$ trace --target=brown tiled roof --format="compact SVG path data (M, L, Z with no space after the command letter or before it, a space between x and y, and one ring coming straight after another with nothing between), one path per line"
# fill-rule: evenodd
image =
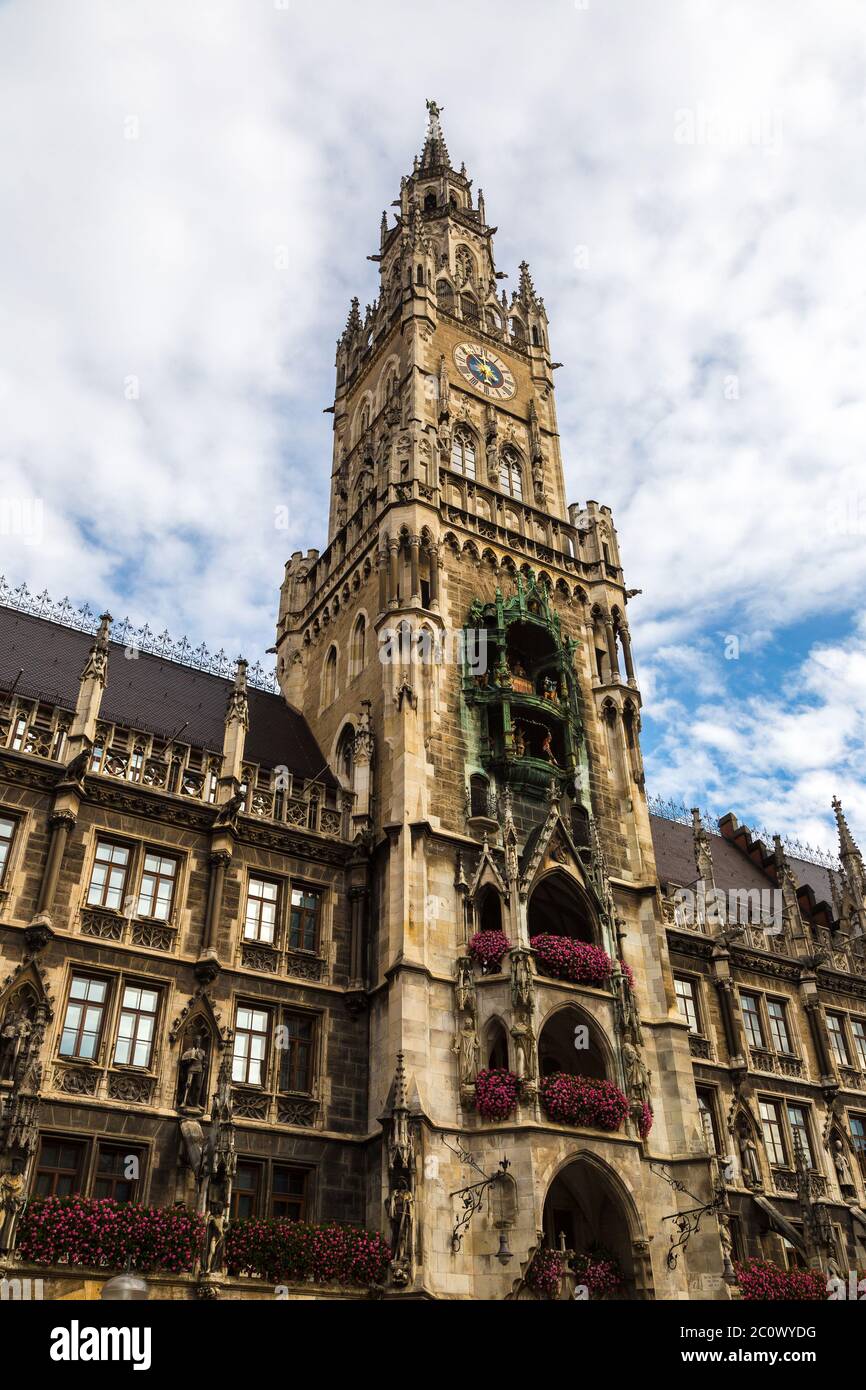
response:
M99 716L107 721L166 738L175 734L180 742L214 751L221 750L226 706L231 681L141 651L135 659L126 658L123 646L111 642L107 684ZM9 690L22 669L15 694L74 710L81 670L94 637L53 622L0 606L0 690ZM308 779L318 777L332 787L336 782L303 715L288 706L281 696L252 688L248 691L250 723L244 752L249 761L269 768L284 764L293 775Z
M670 883L683 887L691 886L697 878L692 827L651 813L650 822L658 874L663 890ZM712 855L715 886L723 891L757 889L775 886L775 880L760 867L752 858L723 836L708 832ZM832 904L832 872L825 867L788 855L788 860L798 885L811 887L817 900Z

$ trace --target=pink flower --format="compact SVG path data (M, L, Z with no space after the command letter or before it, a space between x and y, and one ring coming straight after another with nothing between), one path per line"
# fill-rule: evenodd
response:
M531 938L530 946L536 953L540 966L547 974L579 983L600 987L608 982L613 971L613 962L600 947L564 936L544 934Z
M550 1119L562 1123L598 1128L611 1132L619 1130L629 1110L627 1097L613 1082L558 1072L544 1078L541 1084L540 1093L543 1106Z
M518 1077L508 1070L501 1068L479 1070L475 1084L475 1109L483 1118L493 1120L504 1120L511 1114L516 1106L518 1097Z
M504 933L498 930L477 932L469 941L467 949L470 956L479 963L486 970L498 970L504 955L510 948L510 943Z

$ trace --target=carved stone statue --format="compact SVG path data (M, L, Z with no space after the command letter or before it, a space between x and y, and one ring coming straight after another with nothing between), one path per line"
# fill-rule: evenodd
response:
M536 1078L536 1058L535 1039L529 1016L523 1013L518 1013L515 1018L510 1031L515 1044L515 1058L516 1072L519 1079L523 1081L534 1082Z
M530 954L526 951L512 950L510 954L512 969L511 985L512 1003L516 1009L528 1009L532 1006L533 990L533 980L530 962Z
M621 972L613 977L616 988L616 1025L618 1030L626 1040L638 1047L642 1045L643 1039L639 1013L633 990L625 973Z
M489 440L486 446L486 456L488 481L492 483L498 482L499 476L499 463L497 445L495 437Z
M406 1177L400 1177L389 1198L387 1209L391 1224L392 1278L395 1283L405 1284L410 1278L415 1199Z
M0 1255L14 1249L15 1233L19 1216L25 1204L25 1177L20 1165L16 1163L12 1170L0 1174Z
M234 828L238 817L242 810L246 799L244 791L238 787L233 793L231 797L219 807L214 825L222 827L228 826Z
M461 1085L469 1085L473 1083L477 1074L480 1051L480 1047L472 1015L466 1014L460 1030L451 1049L458 1056L458 1065L459 1077Z
M31 1024L25 1013L21 1011L13 1014L7 1018L0 1033L0 1079L11 1079L14 1075L17 1058L31 1030Z
M733 1242L730 1225L729 1217L726 1211L721 1210L717 1213L720 1241L723 1258L723 1277L727 1283L736 1283L736 1275L733 1264Z
M838 1136L832 1140L832 1156L840 1188L843 1192L855 1190L853 1174L842 1140Z
M474 998L474 987L471 970L472 963L470 956L459 956L457 962L457 971L455 981L455 994L457 1006L460 1011L471 1008Z
M204 1250L201 1273L215 1273L222 1269L224 1258L224 1248L227 1212L224 1202L217 1197L208 1201L205 1229Z
M622 1046L622 1050L628 1091L631 1099L640 1103L648 1102L650 1095L650 1074L637 1047L632 1042L625 1040Z
M760 1188L762 1184L757 1147L750 1133L747 1128L741 1127L738 1134L738 1143L742 1173L745 1184L751 1188Z
M191 1044L182 1054L181 1059L182 1075L180 1109L203 1108L205 1103L205 1087L207 1071L206 1063L208 1054L204 1046L205 1038L199 1034L192 1039Z

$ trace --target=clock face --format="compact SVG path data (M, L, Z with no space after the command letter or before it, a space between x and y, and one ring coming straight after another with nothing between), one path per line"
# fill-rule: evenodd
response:
M461 343L454 350L454 359L457 368L463 378L488 398L504 400L514 396L516 389L514 378L506 364L494 353L478 344Z

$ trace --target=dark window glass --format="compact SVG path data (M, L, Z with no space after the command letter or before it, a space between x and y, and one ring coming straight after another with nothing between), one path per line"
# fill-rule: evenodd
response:
M286 1091L309 1093L312 1087L312 1064L315 1021L307 1015L285 1012L282 1019L285 1045L283 1052L281 1070L281 1089Z
M261 1168L259 1164L238 1160L232 1189L231 1206L231 1215L233 1219L240 1220L249 1219L257 1214L261 1181Z
M291 908L289 942L291 948L315 951L318 946L321 896L317 891L306 888L293 888L291 894Z
M141 1167L141 1151L131 1147L100 1144L97 1157L97 1168L93 1189L93 1196L98 1199L111 1198L121 1203L134 1201L138 1190Z
M275 1166L273 1172L273 1181L271 1211L272 1216L294 1220L305 1220L306 1214L309 1170L286 1166Z
M84 1150L83 1143L47 1137L42 1137L34 1184L34 1194L39 1197L56 1196L70 1196L80 1192Z

